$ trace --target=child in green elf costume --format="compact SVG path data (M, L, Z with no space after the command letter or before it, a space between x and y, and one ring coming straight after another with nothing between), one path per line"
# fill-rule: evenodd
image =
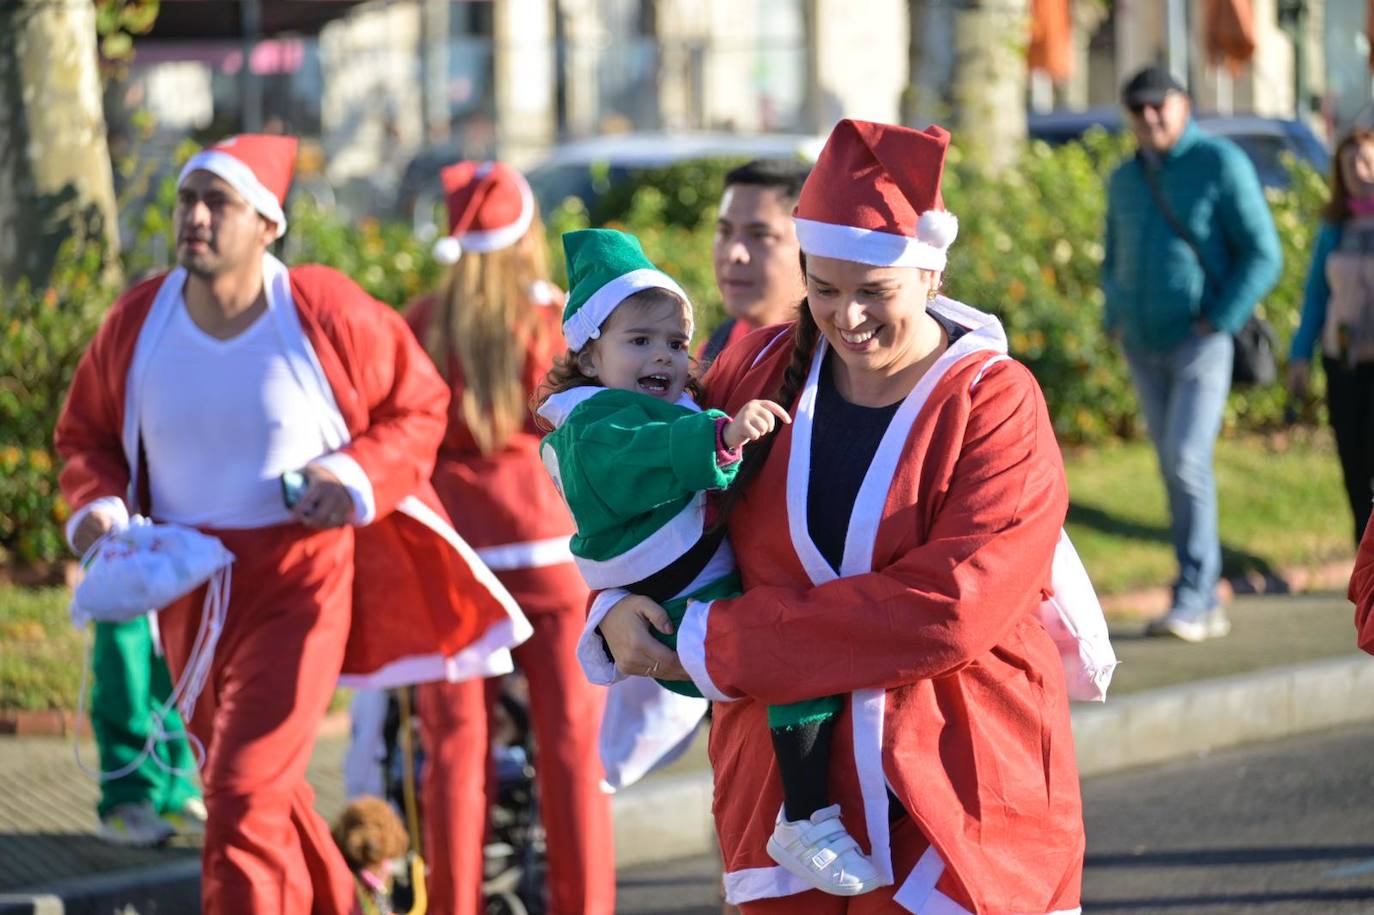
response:
M569 349L546 378L537 412L552 430L542 443L542 458L578 524L570 549L589 587L648 596L664 606L676 632L689 600L710 601L738 595L741 585L725 532L708 521L707 491L727 489L738 470L742 447L771 433L777 422L791 422L784 408L768 400L751 400L732 418L717 410L702 410L692 396L699 391L690 371L689 346L693 328L691 304L679 285L649 262L635 237L614 230L590 229L563 235L570 285L563 326ZM881 876L840 822L840 807L826 804L831 738L842 698L830 697L768 709L769 726L783 786L784 806L767 848L771 857L811 886L835 895L854 896L878 886ZM591 634L602 612L595 610L578 652L592 681L610 683L618 676L600 641ZM659 681L664 687L689 695L701 695L690 682ZM676 636L655 632L655 636L676 649Z

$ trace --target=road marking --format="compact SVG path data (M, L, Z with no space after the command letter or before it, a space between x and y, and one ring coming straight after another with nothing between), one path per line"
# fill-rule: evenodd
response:
M1340 867L1328 871L1327 877L1349 877L1358 876L1369 873L1374 873L1374 857L1366 861Z

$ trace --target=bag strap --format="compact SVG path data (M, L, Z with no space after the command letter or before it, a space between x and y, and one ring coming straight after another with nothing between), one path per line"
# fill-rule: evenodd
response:
M1209 284L1216 288L1220 286L1219 280L1211 270L1199 244L1183 224L1168 203L1159 184L1157 167L1151 166L1144 155L1138 153L1137 158L1151 195L1172 231L1184 241L1193 252Z

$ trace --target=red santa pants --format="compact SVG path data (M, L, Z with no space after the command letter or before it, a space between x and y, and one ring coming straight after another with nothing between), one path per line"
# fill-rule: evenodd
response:
M597 747L605 691L587 682L574 652L583 625L586 591L571 564L561 567L497 573L527 614L535 633L513 653L529 684L532 725L538 748L536 764L542 821L547 835L549 915L614 915L615 888L611 798L600 789L603 772ZM434 683L417 686L417 702L427 760L421 786L431 915L475 915L481 911L482 854L489 807L488 682L480 679L454 683ZM561 592L562 608L549 610L550 595ZM550 572L565 584L551 590Z
M260 913L305 915L347 915L354 906L353 879L322 818L314 809L314 793L304 775L342 665L350 620L353 536L352 529L311 532L293 524L245 531L212 531L237 558L232 568L231 600L211 673L188 727L205 744L206 758L202 772L208 816L203 856L202 895L205 915ZM179 679L199 625L204 588L162 611L159 618L169 668Z

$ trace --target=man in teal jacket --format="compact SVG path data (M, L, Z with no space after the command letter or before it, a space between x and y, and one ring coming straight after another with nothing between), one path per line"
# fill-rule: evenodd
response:
M1122 344L1167 487L1171 513L1171 535L1180 568L1169 613L1150 625L1152 634L1169 634L1194 642L1227 634L1230 625L1215 595L1221 562L1212 456L1232 378L1233 335L1248 320L1260 298L1276 283L1282 255L1270 213L1253 166L1239 148L1227 140L1204 134L1192 120L1187 92L1161 67L1148 67L1126 82L1121 96L1140 147L1137 155L1123 163L1109 179L1102 285L1105 297L1104 329ZM1191 243L1179 235L1174 222L1191 236ZM1163 212L1160 199L1173 213L1172 219Z

